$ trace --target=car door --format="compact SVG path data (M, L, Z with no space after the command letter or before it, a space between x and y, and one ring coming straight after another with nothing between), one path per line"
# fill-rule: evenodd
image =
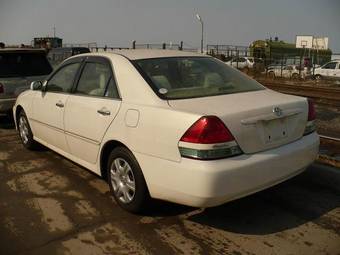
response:
M80 59L67 62L52 74L45 83L42 90L37 93L32 103L32 128L36 137L46 143L66 152L69 152L65 137L63 120L64 116L64 107L69 96L76 77L81 65L81 59Z
M72 155L80 159L92 164L96 162L101 142L106 131L118 112L121 102L111 64L108 59L101 57L88 57L85 61L79 80L72 94L68 99L65 109L65 114L64 119L66 139Z
M335 62L330 62L326 64L321 68L321 75L326 76L329 78L333 78L335 69L337 65L337 63Z

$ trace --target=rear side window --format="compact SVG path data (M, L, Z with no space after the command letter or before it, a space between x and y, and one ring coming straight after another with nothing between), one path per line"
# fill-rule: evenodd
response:
M107 97L117 97L117 91L115 83L112 75L111 68L108 64L92 62L90 62L85 65L77 86L76 93L90 96Z
M0 78L8 77L12 77L35 76L42 76L50 74L52 72L52 68L47 59L44 53L33 53L17 52L9 53L3 52L5 53L0 53Z
M55 73L52 77L48 82L47 87L47 91L54 92L60 92L69 93L71 90L75 77L80 66L80 63L73 63L63 67Z

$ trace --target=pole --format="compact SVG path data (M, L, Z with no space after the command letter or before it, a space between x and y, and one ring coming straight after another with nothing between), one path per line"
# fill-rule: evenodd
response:
M203 42L204 28L203 22L201 19L201 53L203 53Z
M203 43L204 37L203 39L204 31L204 26L203 21L200 15L198 14L196 14L196 17L201 24L201 53L203 53Z

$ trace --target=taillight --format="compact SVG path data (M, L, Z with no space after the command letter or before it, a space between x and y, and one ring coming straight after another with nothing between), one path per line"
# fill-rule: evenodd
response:
M0 93L4 93L4 85L0 83Z
M229 130L219 118L215 116L206 116L201 118L192 125L185 133L180 140L179 145L179 149L182 156L190 158L207 160L210 159L219 159L241 154L242 152L235 140L233 136Z
M206 117L202 117L191 126L182 137L180 141L191 143L210 144L220 143L232 141L234 140L234 137L219 118L215 116L208 116Z
M307 135L315 131L316 131L315 118L316 120L316 113L314 103L310 100L308 98L308 116L307 123L305 128L304 135Z

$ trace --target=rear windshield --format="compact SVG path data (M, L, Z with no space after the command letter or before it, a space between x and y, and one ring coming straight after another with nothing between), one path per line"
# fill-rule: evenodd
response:
M171 57L169 58L163 58L136 60L132 62L153 89L157 95L164 99L179 99L210 96L237 93L260 90L265 88L254 80L222 62L210 57Z
M34 76L38 76L47 75L51 73L52 69L44 53L19 53L0 53L0 78L9 77Z

